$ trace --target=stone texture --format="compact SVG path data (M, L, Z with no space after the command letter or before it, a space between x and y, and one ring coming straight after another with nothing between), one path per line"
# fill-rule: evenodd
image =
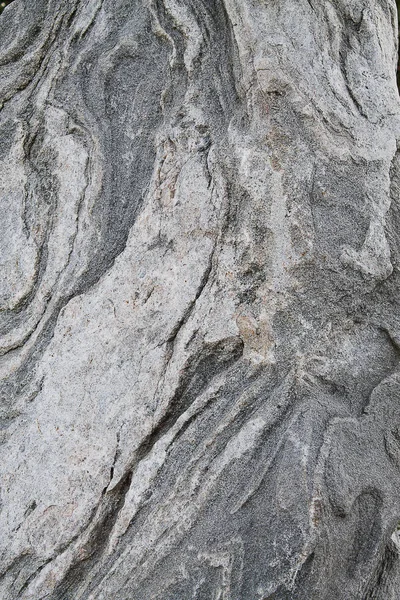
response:
M400 106L396 84L397 20L395 0L15 0L0 17L0 361L1 383L0 428L0 597L5 600L397 600L400 596L398 544L390 539L400 518L400 156L398 152Z

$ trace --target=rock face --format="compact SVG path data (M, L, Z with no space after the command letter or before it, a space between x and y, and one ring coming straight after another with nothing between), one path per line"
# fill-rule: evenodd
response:
M400 107L396 85L397 16L394 0L15 0L0 17L0 366L1 378L0 431L0 597L4 600L392 600L400 598L399 557L391 536L400 518L400 153Z

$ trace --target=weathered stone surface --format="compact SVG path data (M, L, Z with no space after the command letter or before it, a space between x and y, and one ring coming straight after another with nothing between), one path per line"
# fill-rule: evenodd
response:
M400 597L398 548L390 539L400 516L400 212L399 103L395 77L397 22L394 0L15 0L0 17L0 303L1 350L0 481L0 597L5 600L263 600L396 599Z

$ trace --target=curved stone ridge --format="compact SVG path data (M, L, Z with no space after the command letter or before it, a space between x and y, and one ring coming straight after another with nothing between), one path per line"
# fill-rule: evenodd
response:
M395 0L281 0L35 0L15 0L0 17L0 596L5 600L263 600L398 599L400 586L398 547L390 538L400 518L400 322L399 318L400 216L399 100L396 86L397 20Z

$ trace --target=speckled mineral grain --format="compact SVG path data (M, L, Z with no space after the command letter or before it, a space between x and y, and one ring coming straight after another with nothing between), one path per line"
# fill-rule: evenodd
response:
M393 0L17 0L0 16L0 599L8 600L397 600L400 596L400 560L392 535L400 518L400 157L400 105L396 85L397 17Z

